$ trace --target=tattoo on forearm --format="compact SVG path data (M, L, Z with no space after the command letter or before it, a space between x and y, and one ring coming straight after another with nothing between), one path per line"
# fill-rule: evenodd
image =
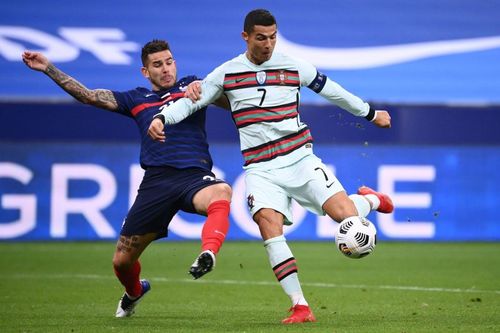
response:
M46 68L46 74L50 77L62 88L72 96L78 100L85 103L88 99L88 89L70 76L64 73L55 67L51 64Z
M120 238L117 247L117 251L125 253L130 252L133 248L137 249L139 246L139 237L137 236L120 236Z
M98 89L96 89L95 92L95 97L98 102L98 103L105 104L113 103L113 105L117 104L113 94L110 90Z
M90 90L82 84L72 77L57 69L54 65L50 64L45 71L46 74L63 89L69 94L82 103L90 104L99 107L107 108L108 109L117 107L116 101L111 91L103 89Z

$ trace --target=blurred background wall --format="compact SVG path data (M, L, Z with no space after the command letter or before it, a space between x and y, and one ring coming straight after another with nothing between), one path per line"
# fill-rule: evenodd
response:
M382 130L331 105L307 89L302 90L301 119L310 125L315 141L315 151L336 173L349 193L365 184L391 194L397 207L391 216L373 214L368 217L377 225L380 239L430 241L500 241L500 225L497 215L500 157L500 1L445 0L437 1L254 1L250 2L218 1L91 1L80 2L27 0L0 4L0 240L78 240L115 239L141 179L142 171L138 164L139 136L133 120L77 103L43 74L29 70L22 62L20 55L26 49L41 51L60 68L90 88L125 90L149 85L140 73L140 51L143 44L154 38L169 40L177 64L179 77L192 74L203 77L220 64L243 52L246 47L240 36L244 17L249 10L262 7L270 10L278 20L278 49L309 61L335 81L378 108L384 108L392 112L393 128ZM234 187L229 239L259 239L258 231L247 211L237 133L230 117L225 111L210 106L207 122L207 130L216 172ZM287 229L287 239L328 240L333 238L336 223L324 217L317 217L296 205L294 212L295 225ZM203 217L180 212L171 224L170 239L199 239Z

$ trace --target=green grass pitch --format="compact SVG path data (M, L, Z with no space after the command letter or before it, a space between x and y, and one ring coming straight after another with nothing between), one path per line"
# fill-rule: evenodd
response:
M139 306L134 317L117 319L113 316L123 289L113 275L111 264L114 242L78 243L0 243L0 332L304 332L500 332L500 243L379 243L373 255L360 260L351 260L342 256L331 242L289 242L299 265L299 273L305 295L317 318L318 322L289 326L282 325L280 321L286 316L290 304L273 275L261 242L227 242L220 253L215 270L197 281L190 280L186 272L199 251L199 242L160 242L152 243L142 257L142 277L150 279L152 289Z

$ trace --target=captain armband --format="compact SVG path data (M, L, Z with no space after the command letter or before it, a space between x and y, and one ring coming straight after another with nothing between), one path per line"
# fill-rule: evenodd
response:
M320 93L325 85L325 84L327 80L327 76L317 71L316 76L314 79L308 86L310 89L317 93Z

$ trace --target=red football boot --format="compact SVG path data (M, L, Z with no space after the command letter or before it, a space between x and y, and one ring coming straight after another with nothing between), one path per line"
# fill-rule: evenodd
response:
M316 320L309 306L303 305L298 305L298 304L294 306L288 310L293 313L288 317L281 321L283 322L281 323L286 324L302 323L307 322L315 322Z
M361 186L358 190L358 195L363 195L372 194L378 197L380 204L378 208L377 209L378 212L383 213L392 213L394 209L394 206L392 201L390 197L387 195L383 193L378 192L366 186Z

